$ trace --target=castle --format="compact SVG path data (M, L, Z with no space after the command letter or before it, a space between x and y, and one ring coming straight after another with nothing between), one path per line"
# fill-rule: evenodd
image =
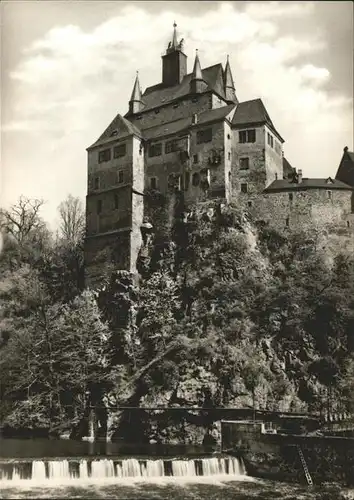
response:
M142 245L142 228L150 223L146 218L146 192L153 189L165 194L177 191L182 192L186 203L218 198L225 203L236 202L254 216L279 228L285 227L294 228L314 221L348 227L351 223L353 184L342 178L312 179L304 178L301 170L296 171L287 161L283 153L284 140L274 125L261 99L239 102L228 57L224 69L221 63L203 69L196 52L192 73L187 73L187 56L184 52L183 39L178 42L175 23L172 38L162 59L162 82L148 88L142 94L138 74L134 84L128 111L124 116L118 114L96 142L88 148L88 186L86 206L86 222L85 259L88 283L97 279L102 261L110 260L116 268L135 272L137 257Z

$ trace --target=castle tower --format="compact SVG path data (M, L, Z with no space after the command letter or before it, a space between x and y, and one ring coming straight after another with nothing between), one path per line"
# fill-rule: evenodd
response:
M238 101L235 90L235 87L232 74L231 69L229 62L229 56L227 56L227 60L224 72L224 90L226 98L230 103L234 103L238 104Z
M180 84L182 80L187 73L187 56L183 52L183 38L178 44L177 40L176 23L172 24L174 29L172 39L169 43L166 52L166 54L162 56L162 83L166 86L174 86Z
M203 80L201 67L198 54L198 50L196 50L196 54L194 64L191 80L190 85L190 89L192 93L201 93L206 90L207 84L207 83Z
M138 71L137 74L134 85L130 101L129 102L129 114L133 114L137 113L141 110L143 105L142 100L142 94L138 75Z

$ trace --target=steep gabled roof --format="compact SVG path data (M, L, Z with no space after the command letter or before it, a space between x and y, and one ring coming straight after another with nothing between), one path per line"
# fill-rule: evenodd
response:
M287 179L279 179L272 182L264 191L266 193L286 191L300 191L310 189L314 189L349 190L349 191L354 190L350 186L338 180L329 178L302 178L302 182L292 182Z
M105 144L109 142L118 138L124 138L135 135L142 138L142 134L140 130L128 120L119 114L113 119L113 120L96 142L91 145L88 149L101 145Z
M354 188L354 153L349 151L347 147L345 147L341 161L336 174L336 179L340 180L348 184Z
M153 127L143 130L144 138L148 140L155 139L166 136L186 132L192 124L192 116L177 120L167 123L163 123ZM232 104L203 112L197 115L198 116L196 126L216 121L222 120L226 118L230 119L232 112L236 105Z
M141 111L143 113L148 110L152 109L171 102L177 99L185 96L190 93L190 82L192 78L192 73L185 76L180 84L170 87L166 87L161 83L148 88L144 91L142 98L144 105ZM208 85L206 91L212 90L218 94L223 98L225 98L223 84L223 71L221 63L202 70L202 78Z
M239 128L257 124L267 124L272 131L276 134L281 142L285 142L282 138L275 128L275 127L261 99L260 98L252 100L239 103L232 121L232 125Z

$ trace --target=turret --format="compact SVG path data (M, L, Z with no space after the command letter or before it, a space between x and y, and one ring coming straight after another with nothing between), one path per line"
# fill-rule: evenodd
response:
M198 50L196 50L196 54L194 64L193 70L190 83L190 89L191 93L201 93L206 90L207 86L207 84L203 79L201 67L198 54Z
M178 44L177 39L176 23L174 21L173 27L173 31L172 40L170 41L166 50L166 54L162 56L162 83L166 86L172 86L180 84L182 80L187 73L187 56L183 52L183 38Z
M139 81L138 72L137 73L130 101L129 102L129 113L132 114L138 113L142 108L143 103L142 102L142 94Z
M231 102L238 104L238 100L235 91L235 87L232 74L231 69L229 62L229 56L227 56L227 60L224 72L224 90L226 99Z

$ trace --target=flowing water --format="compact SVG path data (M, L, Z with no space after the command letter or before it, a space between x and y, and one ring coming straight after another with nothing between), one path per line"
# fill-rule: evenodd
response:
M167 447L138 448L134 455L127 456L127 448L119 444L70 442L63 443L55 440L0 440L0 498L85 498L146 499L165 500L169 499L220 500L282 499L287 500L339 500L340 496L333 490L326 493L326 488L320 487L308 488L304 486L284 484L257 480L248 476L242 461L230 456L207 454L195 448ZM87 456L78 456L78 451L83 452Z

